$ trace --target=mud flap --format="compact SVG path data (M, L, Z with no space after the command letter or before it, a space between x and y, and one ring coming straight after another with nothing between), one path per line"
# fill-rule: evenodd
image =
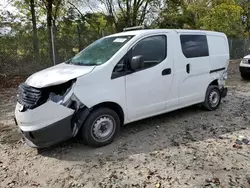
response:
M14 121L16 126L18 126L18 124L16 119L13 115L13 119Z
M226 97L228 92L228 88L223 88L219 91L221 91L221 97L224 98Z
M79 109L74 115L71 121L72 122L71 125L73 126L72 128L73 132L72 130L73 137L76 136L81 127L86 119L90 112L90 109L86 107Z

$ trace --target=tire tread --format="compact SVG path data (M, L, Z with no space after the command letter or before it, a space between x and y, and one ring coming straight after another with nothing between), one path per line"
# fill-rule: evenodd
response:
M206 92L205 101L204 100L203 106L204 106L206 110L211 111L212 111L216 110L219 106L221 102L221 94L219 89L218 86L214 85L209 85ZM215 107L211 107L208 100L209 100L208 97L209 99L209 95L211 92L212 91L216 89L219 93L220 97L218 105Z
M120 128L120 121L119 117L116 112L109 108L104 107L100 107L98 108L93 110L87 118L85 122L80 131L80 135L83 140L83 142L87 145L94 147L99 147L107 145L111 143L118 133ZM97 141L92 137L91 130L93 122L101 115L104 115L102 114L107 114L112 116L114 119L116 123L116 129L114 135L108 140L104 142L99 142Z

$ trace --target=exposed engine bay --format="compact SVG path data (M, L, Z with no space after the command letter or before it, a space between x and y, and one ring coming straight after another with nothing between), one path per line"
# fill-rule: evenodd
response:
M35 88L30 86L25 83L21 83L18 89L17 101L22 105L23 105L23 109L20 111L25 111L29 109L33 109L43 104L49 100L50 100L56 103L62 104L70 108L74 106L70 105L75 105L72 100L67 100L67 98L65 98L71 89L72 86L75 81L75 79L62 84L54 86L52 86L44 88ZM67 101L64 100L66 99Z

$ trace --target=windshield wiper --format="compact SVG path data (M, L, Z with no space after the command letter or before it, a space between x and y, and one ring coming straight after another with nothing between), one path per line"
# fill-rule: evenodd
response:
M94 66L97 65L93 63L91 64L86 64L79 62L70 62L70 64L76 65L89 66Z
M67 64L71 64L71 59L69 59L64 62Z
M77 65L82 65L82 63L80 62L72 62L71 60L70 64Z

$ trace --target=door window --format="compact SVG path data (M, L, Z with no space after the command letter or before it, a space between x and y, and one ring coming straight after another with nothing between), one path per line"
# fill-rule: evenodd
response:
M185 57L188 58L202 57L209 56L208 46L207 39L206 35L180 35L180 39L181 43L182 51Z
M166 57L167 53L167 39L165 35L160 35L162 36L153 36L143 39L135 45L132 49L132 57L143 55L144 65L143 69L145 69L156 65L163 61Z

